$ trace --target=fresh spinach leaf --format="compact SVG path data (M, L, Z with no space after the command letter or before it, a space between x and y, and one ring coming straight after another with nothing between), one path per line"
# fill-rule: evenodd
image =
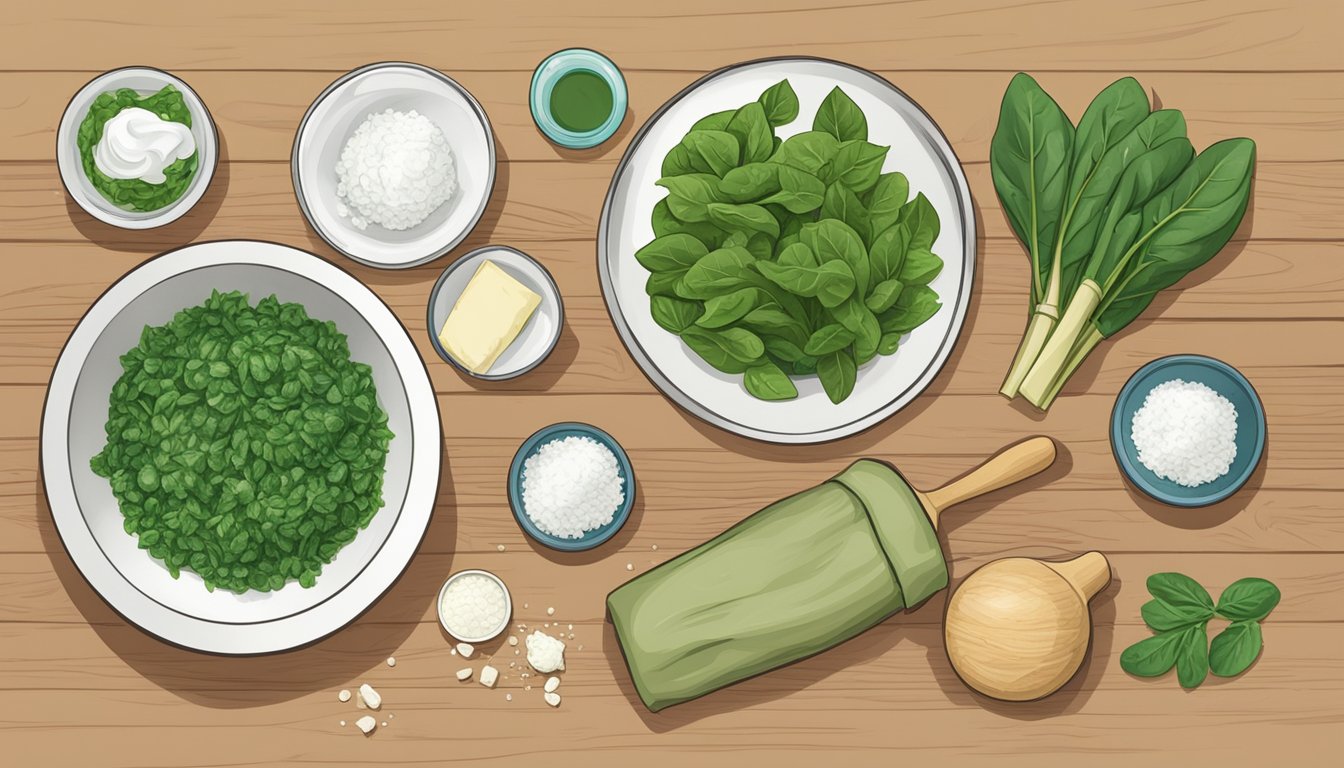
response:
M802 267L786 266L768 262L758 262L755 266L764 277L787 291L802 297L817 298L823 306L830 307L837 306L855 293L855 278L848 265L841 261L832 261L816 267Z
M855 341L855 334L838 323L831 323L813 332L802 350L808 355L820 357L849 347Z
M898 297L894 306L879 315L879 324L883 333L908 333L935 315L941 306L936 293L925 285L905 288Z
M869 251L869 258L871 270L871 278L875 283L898 278L907 255L910 237L909 230L904 224L896 224L875 237Z
M819 107L813 122L813 130L829 133L839 141L866 140L868 136L868 128L865 114L840 87L836 86L826 96Z
M783 167L777 164L765 162L756 162L734 168L725 174L720 185L720 191L734 202L755 202L772 195L780 190L782 185L779 177L780 171Z
M651 297L651 314L657 324L672 333L679 334L697 321L703 311L700 302L684 300L664 295L656 295Z
M758 100L762 106L767 120L774 129L790 123L798 117L800 107L798 98L787 78L772 86L762 93Z
M776 262L781 266L818 267L819 263L809 247L800 242L795 242L783 249L776 258Z
M895 303L904 287L899 279L887 279L875 285L864 301L865 305L871 312L880 314L891 308Z
M689 234L677 233L656 238L636 252L635 256L639 263L651 272L681 270L688 269L709 252L702 242Z
M942 271L943 263L940 258L928 250L912 248L908 250L898 275L899 279L907 286L928 285Z
M808 358L803 352L800 346L793 341L780 336L770 335L762 335L763 342L767 352L776 358L785 362L795 363Z
M1209 671L1209 644L1205 623L1180 630L1181 639L1178 644L1176 659L1177 674L1180 685L1185 688L1196 688L1205 680Z
M857 194L864 193L873 187L879 176L889 148L872 144L866 141L844 141L838 148L822 181L828 184L841 183Z
M738 204L713 202L707 205L707 213L710 221L721 228L732 231L761 232L772 238L777 238L779 234L779 223L763 206L752 204Z
M678 297L677 287L684 279L687 270L676 270L672 271L656 272L650 275L646 282L646 292L650 297L661 295L671 297Z
M810 173L785 165L765 164L779 168L777 178L780 186L779 190L761 199L761 204L779 204L791 213L802 214L815 210L822 205L826 188L822 182Z
M1279 590L1273 583L1261 578L1249 577L1238 580L1226 588L1220 596L1215 609L1218 614L1232 621L1258 621L1264 619L1277 605L1282 597Z
M1189 605L1173 606L1160 599L1155 599L1144 604L1141 608L1141 615L1148 626L1157 631L1166 631L1184 628L1196 624L1207 622L1214 615L1212 610Z
M758 291L752 287L749 287L711 297L704 302L704 313L695 321L698 326L712 329L726 326L736 322L748 314L759 302Z
M688 346L713 367L723 372L732 374L743 373L754 363L764 355L764 346L760 338L749 331L739 328L729 328L718 330L705 329L698 326L693 326L686 329L680 336Z
M836 182L826 189L821 209L822 219L835 219L843 222L858 234L862 243L869 242L871 238L869 213L855 194L844 184Z
M684 222L673 216L668 205L668 198L663 198L655 204L652 215L652 224L655 237L681 233L689 234L702 242L708 249L712 250L720 246L727 233L706 222Z
M759 399L770 401L786 400L795 398L798 394L796 387L788 376L775 364L770 361L752 366L746 370L744 378L744 385L748 392Z
M785 165L799 169L815 176L830 163L838 151L840 143L834 136L828 133L815 131L808 131L797 134L784 140L768 161Z
M909 186L907 178L900 171L881 174L874 185L866 194L865 202L869 211L871 231L875 234L881 234L899 222L901 209L908 200Z
M855 291L861 295L866 295L870 283L871 269L868 257L861 238L853 229L843 222L835 219L823 219L819 221L804 225L800 233L801 242L809 247L822 265L838 260L847 264L855 279Z
M667 199L670 212L678 219L689 222L702 222L708 219L708 207L710 203L720 202L721 194L718 189L718 178L712 175L699 173L660 178L656 183L668 189L670 194Z
M727 172L737 167L740 151L737 139L731 134L725 131L700 130L689 133L681 143L685 146L693 167L702 168L719 177L723 177Z
M713 113L702 118L692 125L690 132L705 130L724 130L727 126L735 114L737 110L730 109Z
M727 247L710 252L689 269L678 286L678 292L683 298L704 300L724 292L738 289L747 285L745 276L748 267L757 260L743 247Z
M940 223L935 210L930 202L921 192L902 208L900 220L910 232L909 247L915 249L931 250L940 232Z
M1174 572L1152 574L1147 580L1147 587L1150 594L1175 608L1187 608L1197 611L1214 611L1213 600L1203 586L1188 576Z
M1176 664L1184 636L1184 630L1155 634L1128 647L1121 653L1120 662L1122 669L1130 674L1141 677L1158 677L1170 671Z
M854 358L848 351L842 350L817 358L817 374L828 397L834 403L840 403L851 395L857 380L857 368Z
M888 333L884 332L881 336L878 348L878 353L885 356L893 354L897 351L902 334L898 333Z
M740 163L762 162L768 159L773 151L773 135L762 105L758 102L752 102L740 108L732 117L725 129L729 133L736 137L741 150Z

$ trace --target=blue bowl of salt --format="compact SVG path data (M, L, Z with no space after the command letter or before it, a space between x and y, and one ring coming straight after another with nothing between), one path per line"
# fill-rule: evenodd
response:
M636 489L633 468L625 451L614 438L602 430L584 423L566 422L551 425L538 431L523 442L512 460L508 475L508 498L512 512L518 524L526 534L538 542L553 549L572 552L592 549L611 539L627 521L635 499ZM563 538L543 531L527 514L524 503L522 477L526 460L539 452L542 446L569 437L587 437L610 450L617 462L617 472L622 481L621 488L624 498L610 522L586 532L579 538Z

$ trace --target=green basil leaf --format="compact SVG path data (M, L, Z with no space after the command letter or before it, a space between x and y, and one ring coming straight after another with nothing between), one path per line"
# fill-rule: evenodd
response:
M692 266L709 251L704 244L689 234L678 233L657 238L635 252L635 259L650 272L684 270Z
M1232 621L1258 621L1264 619L1277 605L1282 597L1279 590L1273 583L1261 578L1249 577L1240 579L1227 587L1220 596L1215 609L1218 614Z
M813 122L813 130L829 133L839 141L866 140L868 136L868 128L865 114L840 87L836 86L826 96L819 107Z
M837 404L847 399L854 389L857 379L857 367L853 356L847 351L842 350L817 358L817 374L828 397L832 402Z
M1213 616L1213 612L1191 606L1174 607L1161 600L1155 599L1144 604L1141 608L1141 614L1146 624L1151 628L1157 631L1166 631L1184 628L1196 624L1206 622Z
M1147 580L1148 591L1155 597L1176 608L1188 608L1200 611L1214 611L1213 600L1203 586L1190 577L1180 573L1169 572L1152 574Z
M1207 678L1209 670L1209 644L1205 623L1181 630L1182 637L1177 648L1176 663L1179 684L1185 688L1196 688Z
M1209 667L1213 674L1222 677L1234 677L1246 671L1259 656L1263 645L1261 626L1256 620L1234 622L1212 639L1208 657Z
M707 328L720 328L736 322L748 314L759 303L759 294L755 288L747 287L732 292L711 297L704 302L704 313L696 321L697 325Z
M748 392L759 399L770 401L788 400L797 397L798 393L796 387L788 376L774 363L767 362L752 366L746 370L744 378L744 386Z
M1120 662L1122 669L1132 675L1143 677L1158 677L1170 671L1177 662L1177 657L1185 635L1184 630L1160 633L1144 639L1128 647L1121 653Z
M787 78L772 86L762 93L758 100L762 105L766 118L771 126L775 128L788 124L798 117L800 107L798 98Z
M654 320L658 325L672 333L679 334L694 323L702 314L703 310L699 302L689 301L662 295L651 296L651 313Z

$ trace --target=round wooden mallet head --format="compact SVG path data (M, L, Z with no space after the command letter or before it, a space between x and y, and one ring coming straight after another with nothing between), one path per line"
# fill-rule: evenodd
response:
M950 597L945 623L945 642L949 659L960 678L973 689L992 698L1010 701L1027 701L1047 696L1060 688L1078 671L1090 642L1091 625L1087 602L1110 582L1110 564L1100 552L1090 552L1072 560L1058 563L1024 558L1009 558L989 563L968 576Z

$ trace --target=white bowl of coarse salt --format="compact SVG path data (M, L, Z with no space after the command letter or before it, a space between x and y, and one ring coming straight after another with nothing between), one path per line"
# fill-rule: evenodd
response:
M440 623L449 634L458 640L469 643L484 642L500 634L507 627L511 614L511 597L503 581L491 572L471 568L454 574L445 582L438 596L437 607Z
M1179 355L1156 360L1139 370L1122 389L1112 419L1112 446L1124 474L1142 491L1164 503L1187 507L1203 506L1223 500L1243 487L1258 465L1263 452L1266 428L1263 408L1252 386L1241 374L1221 361L1194 355Z
M411 63L387 62L364 66L341 77L322 92L307 111L297 132L290 162L294 186L301 211L319 236L337 251L366 265L387 268L406 268L433 261L461 243L480 220L492 192L496 169L494 138L488 118L479 103L462 86L437 70Z

